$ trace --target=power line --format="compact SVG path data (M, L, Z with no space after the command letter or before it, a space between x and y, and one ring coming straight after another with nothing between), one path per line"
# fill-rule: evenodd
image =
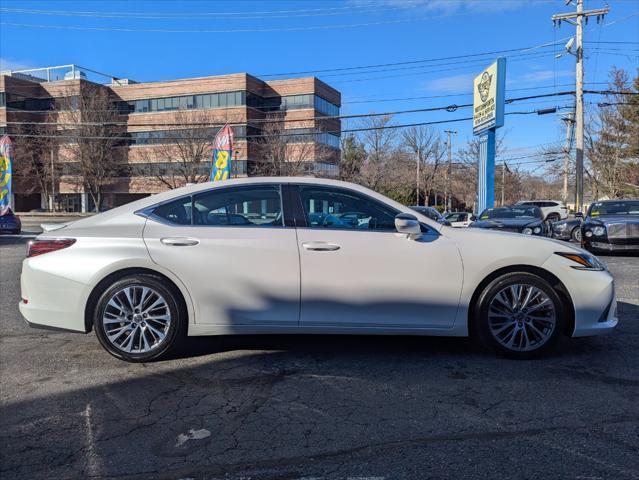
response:
M340 120L371 117L388 116L413 113L422 113L445 110L452 113L462 108L470 108L473 104L469 104L440 106L426 108L357 114L332 116L317 116L305 118L291 119L248 119L240 124L251 123L282 123L293 122L298 123L312 121ZM101 122L85 123L72 122L68 123L58 122L41 122L37 121L25 122L12 122L10 121L6 124L29 124L52 125L92 125L127 126L131 127L146 126L202 126L217 125L217 122L165 122L131 123L127 121L117 122ZM527 100L570 95L574 95L574 91L565 91L561 92L557 92L506 99L506 104ZM188 112L188 110L179 110L177 112ZM589 91L586 93L597 93L597 91Z

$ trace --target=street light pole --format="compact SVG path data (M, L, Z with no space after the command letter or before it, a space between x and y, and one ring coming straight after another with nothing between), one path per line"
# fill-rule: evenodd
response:
M451 134L457 134L457 131L451 130L444 130L447 135L447 143L448 163L446 171L445 182L445 189L444 200L445 200L444 209L449 212L451 208L451 201L449 193L449 185L450 173L452 158L452 153Z

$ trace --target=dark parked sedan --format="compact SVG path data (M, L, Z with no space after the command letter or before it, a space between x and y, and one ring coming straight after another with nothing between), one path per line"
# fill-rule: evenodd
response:
M583 247L591 251L604 251L611 252L615 251L634 252L639 253L639 200L609 200L605 201L593 202L588 209L587 215L581 227Z
M546 236L548 233L547 227L544 221L544 216L541 209L535 206L516 205L514 206L506 206L484 210L479 217L478 221L473 222L470 226L472 228L481 228L520 233L528 235Z
M583 221L583 216L580 212L575 218L567 219L551 223L551 236L554 238L568 241L573 240L577 242L581 242L581 225Z
M7 209L4 215L0 215L0 233L20 234L21 230L21 222L18 216L14 214L11 209Z

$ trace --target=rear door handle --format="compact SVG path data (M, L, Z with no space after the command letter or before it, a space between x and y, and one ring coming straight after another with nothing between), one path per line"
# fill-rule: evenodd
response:
M341 249L340 245L324 242L303 242L302 245L304 249L311 251L335 251Z
M183 237L165 237L160 240L162 244L169 246L194 246L199 244L199 240L193 238Z

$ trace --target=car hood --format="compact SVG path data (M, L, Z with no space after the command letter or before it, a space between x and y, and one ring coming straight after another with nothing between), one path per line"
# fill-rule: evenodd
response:
M491 219L489 220L480 220L473 223L472 226L478 228L488 228L492 229L505 228L523 228L529 226L535 226L541 224L541 219Z
M589 217L585 220L589 223L607 224L610 223L624 223L639 224L639 216L615 215L609 215L605 216Z

